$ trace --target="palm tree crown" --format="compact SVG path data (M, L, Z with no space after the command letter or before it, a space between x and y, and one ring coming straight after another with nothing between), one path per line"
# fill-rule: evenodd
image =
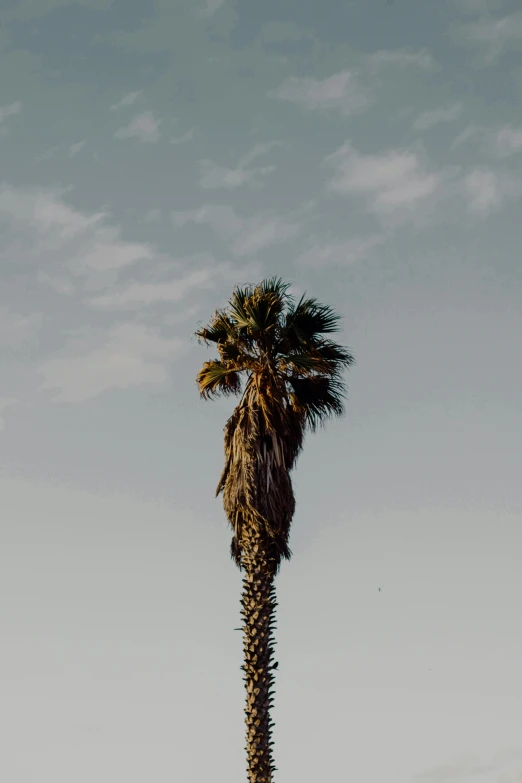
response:
M298 302L288 292L289 284L274 276L258 285L235 289L226 309L216 311L210 323L196 332L198 339L217 344L219 358L205 362L196 378L201 396L207 399L223 395L242 395L225 428L225 464L216 492L223 492L225 511L233 529L231 555L241 569L246 541L254 530L269 541L269 558L274 574L278 569L282 558L290 559L291 554L288 544L290 525L295 509L295 502L289 473L299 456L307 429L314 431L332 415L341 416L344 411L343 399L347 390L341 372L355 362L351 353L325 336L339 331L340 318L331 308L303 295Z

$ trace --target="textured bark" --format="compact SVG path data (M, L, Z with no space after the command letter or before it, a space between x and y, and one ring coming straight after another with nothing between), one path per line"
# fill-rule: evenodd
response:
M276 607L274 581L276 570L275 560L270 555L270 546L264 535L255 531L243 530L242 567L244 571L242 600L244 663L246 694L246 725L248 773L249 783L272 783L275 769L273 763L271 733L274 724L270 718L270 711L273 701L273 690L274 678L272 664L274 645L273 633Z

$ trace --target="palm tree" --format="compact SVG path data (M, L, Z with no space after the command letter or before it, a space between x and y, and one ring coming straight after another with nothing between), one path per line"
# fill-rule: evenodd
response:
M247 754L249 783L272 783L274 769L272 752L270 708L273 702L274 650L275 591L274 582L282 559L290 559L289 536L295 503L290 473L302 448L306 429L314 431L332 415L343 415L345 390L341 371L354 363L353 356L344 348L324 336L338 331L340 318L332 309L305 295L296 303L280 278L271 278L258 285L235 289L226 309L216 311L210 323L196 332L199 341L216 344L219 358L204 363L197 376L200 395L207 400L222 395L242 395L226 424L224 438L225 464L216 492L216 498L222 491L225 512L233 531L230 555L244 575L241 603L246 694Z

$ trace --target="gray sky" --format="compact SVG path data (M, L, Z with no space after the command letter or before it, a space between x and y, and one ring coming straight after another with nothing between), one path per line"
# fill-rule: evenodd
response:
M308 440L294 477L297 508L291 543L295 558L279 574L276 721L277 780L357 779L361 783L521 783L522 632L518 620L522 598L520 567L522 492L520 481L522 420L520 214L522 190L522 12L516 0L358 1L149 0L138 4L105 0L17 0L3 9L0 36L0 486L1 778L13 783L65 783L166 781L239 783L245 779L241 645L238 632L240 576L228 556L230 534L215 489L222 463L222 429L233 402L203 403L193 379L209 352L191 336L228 298L234 285L277 274L344 315L342 340L358 360L349 377L347 416Z

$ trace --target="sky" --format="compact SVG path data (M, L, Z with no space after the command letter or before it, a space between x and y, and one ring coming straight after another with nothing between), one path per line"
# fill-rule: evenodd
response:
M522 783L520 708L522 701L521 571L522 289L520 214L522 194L522 11L517 0L265 0L3 0L0 36L0 595L1 779L13 783L200 782L237 783L246 779L239 620L241 576L228 556L230 536L220 499L213 498L223 461L222 430L234 401L200 401L194 377L212 350L199 345L193 332L226 303L234 287L275 275L335 308L344 317L338 339L355 354L344 417L308 439L293 477L297 504L290 542L294 555L279 573L275 754L279 781L356 780L362 783Z

